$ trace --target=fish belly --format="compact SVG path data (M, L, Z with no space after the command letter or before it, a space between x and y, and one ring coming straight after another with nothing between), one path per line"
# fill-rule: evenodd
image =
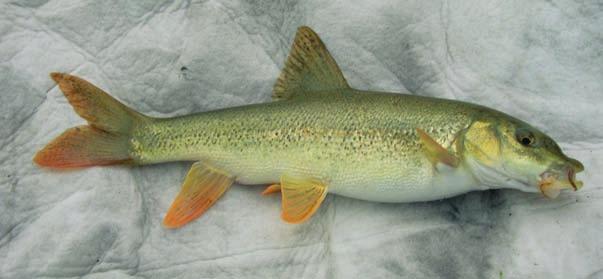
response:
M437 170L429 161L420 159L406 167L401 164L393 164L389 162L374 162L368 161L360 162L348 161L343 158L337 161L324 162L316 161L311 163L297 162L293 157L302 157L291 154L265 157L260 161L252 160L263 155L257 154L253 156L247 156L224 158L212 162L211 164L227 170L234 175L238 184L268 184L279 183L280 177L284 174L295 176L319 178L327 184L329 193L362 200L381 202L416 202L442 199L462 194L470 191L482 189L471 174L462 166L455 169L440 165Z
M343 179L340 181L334 181L328 192L339 195L358 199L379 202L415 202L428 201L442 199L462 194L471 191L481 189L471 175L461 170L452 170L442 173L435 173L427 170L424 172L417 172L414 176L391 178L388 179L371 177L367 176L363 179Z

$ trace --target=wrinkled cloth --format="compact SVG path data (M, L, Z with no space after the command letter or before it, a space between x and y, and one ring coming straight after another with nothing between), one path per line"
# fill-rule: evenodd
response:
M62 277L71 278L584 278L603 278L603 160L603 119L600 108L603 101L603 7L599 1L481 1L253 1L55 1L33 0L0 3L0 200L0 278ZM508 190L474 192L446 200L407 204L380 204L329 195L315 216L303 225L289 225L280 220L280 196L261 197L262 186L234 186L203 217L178 230L167 230L160 224L191 163L185 162L139 167L116 166L57 171L39 168L31 162L36 151L69 127L84 123L48 76L51 71L69 72L91 81L137 111L161 118L227 107L270 101L271 88L283 65L296 30L299 25L310 25L322 38L354 88L400 92L462 100L489 106L523 119L552 136L570 156L583 161L586 171L577 176L586 184L579 192L565 192L553 201L539 195Z

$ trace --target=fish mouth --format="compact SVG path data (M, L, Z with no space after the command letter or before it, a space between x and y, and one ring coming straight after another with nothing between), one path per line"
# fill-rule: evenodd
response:
M565 167L562 171L552 170L548 170L540 174L540 179L538 183L539 188L541 192L545 197L553 199L557 197L563 189L573 189L575 192L583 186L583 182L576 179L576 170L572 167Z

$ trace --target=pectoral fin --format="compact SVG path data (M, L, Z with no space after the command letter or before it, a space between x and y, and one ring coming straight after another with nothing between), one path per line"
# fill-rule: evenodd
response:
M284 175L281 178L282 208L282 219L289 223L302 223L311 217L316 211L326 196L327 192L327 186L317 179L296 177L292 176Z
M182 226L200 216L218 200L222 195L232 184L234 180L231 176L224 172L199 162L192 165L187 175L183 184L180 192L173 202L164 219L163 223L166 228L177 228Z
M419 128L416 129L427 156L435 165L438 163L442 163L451 167L457 167L459 163L459 159L448 151L432 138L423 130Z

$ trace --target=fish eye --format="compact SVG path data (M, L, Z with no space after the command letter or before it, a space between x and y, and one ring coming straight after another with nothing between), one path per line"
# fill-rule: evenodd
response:
M516 140L522 145L528 147L533 146L535 142L535 138L533 133L530 131L523 129L518 129L516 132Z

